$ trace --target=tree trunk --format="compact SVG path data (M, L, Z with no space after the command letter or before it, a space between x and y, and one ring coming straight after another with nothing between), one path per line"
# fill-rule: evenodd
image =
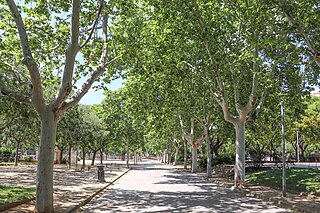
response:
M134 155L134 164L137 164L138 160L137 152L135 150Z
M98 150L94 150L93 153L93 155L91 164L93 167L94 164L97 151Z
M72 155L71 157L72 153L72 146L73 145L69 144L68 153L68 168L71 168L71 163Z
M58 149L60 150L59 157L59 162L57 163L61 164L63 159L63 153L64 149Z
M19 155L19 151L20 143L17 139L16 141L16 152L14 161L14 165L17 166L18 166Z
M103 162L103 152L104 151L100 150L100 163L102 166Z
M303 146L300 146L301 155L301 159L304 161L306 161L305 156L305 150Z
M79 152L78 154L79 151L77 147L76 152L76 169L78 166L78 156Z
M166 165L167 161L167 148L164 152L163 157L163 163L165 163Z
M57 120L55 117L53 112L49 109L41 115L41 136L40 143L39 156L37 168L36 195L36 206L37 212L42 213L49 213L54 212L53 203L53 170L54 160L55 146L57 126Z
M85 149L86 148L82 147L82 158L83 164L82 166L84 169L85 165L85 158L86 156Z
M129 153L129 143L127 139L126 142L126 152L127 156L126 163L126 168L129 168L129 162L130 158Z
M187 141L184 139L183 138L184 144L184 169L187 169Z
M167 155L168 160L167 162L168 166L171 162L171 159L172 155L171 150L170 150Z
M197 150L197 146L196 144L192 144L192 173L196 173L197 171L197 161L198 155Z
M121 155L121 160L124 161L125 161L125 158L126 152L122 152L124 153Z
M212 175L212 158L211 147L211 143L209 138L207 138L207 148L206 146L207 150L206 149L207 153L207 178L210 178Z
M177 146L175 146L175 152L173 165L175 166L176 164L177 166L177 162L179 153L179 147Z
M234 169L235 171L234 175L235 185L237 187L242 187L245 180L245 122L239 122L235 124L234 125L236 132L236 156Z

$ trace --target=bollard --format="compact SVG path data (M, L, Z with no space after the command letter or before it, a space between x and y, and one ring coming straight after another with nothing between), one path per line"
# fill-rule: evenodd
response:
M105 182L104 171L104 165L97 165L98 171L98 181L101 182Z

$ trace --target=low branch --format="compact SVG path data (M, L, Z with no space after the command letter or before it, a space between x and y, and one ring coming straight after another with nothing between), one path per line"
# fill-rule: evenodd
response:
M0 95L3 95L8 97L18 102L30 105L32 105L32 101L30 97L27 97L15 91L13 91L3 86L0 89Z
M228 104L227 104L224 99L221 104L221 107L223 111L224 119L229 122L235 124L233 123L237 122L237 117L231 114L229 110Z
M207 140L207 137L209 137L205 134L204 133L201 137L196 140L196 142L194 142L197 146L201 144L203 141Z

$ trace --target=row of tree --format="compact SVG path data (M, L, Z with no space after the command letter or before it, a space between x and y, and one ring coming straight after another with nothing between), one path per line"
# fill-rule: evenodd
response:
M41 121L40 136L40 152L37 173L37 190L36 207L38 212L53 212L53 163L57 132L57 122L66 110L76 105L96 80L100 79L107 84L115 74L122 74L122 78L127 78L126 93L131 95L120 102L120 119L127 133L120 136L127 141L129 136L158 141L155 146L168 139L166 132L170 132L170 138L178 135L177 126L181 128L183 137L193 148L193 163L196 163L197 148L201 142L210 140L210 132L218 130L221 124L221 116L235 127L236 148L235 175L236 185L241 186L245 176L245 128L247 121L254 121L264 107L269 106L268 117L272 117L277 110L276 106L280 99L279 95L287 94L284 102L299 111L303 96L309 92L308 85L314 85L318 83L320 59L319 48L319 1L251 0L232 1L222 0L163 1L159 0L122 0L94 2L75 0L70 3L62 1L49 2L37 0L31 1L20 1L9 0L0 2L0 49L0 93L17 101L28 105L34 108ZM74 87L75 82L85 75L87 79L79 89ZM147 135L141 130L142 124L148 120L150 130ZM131 109L128 114L122 112L125 108ZM105 108L104 113L108 114L109 109Z

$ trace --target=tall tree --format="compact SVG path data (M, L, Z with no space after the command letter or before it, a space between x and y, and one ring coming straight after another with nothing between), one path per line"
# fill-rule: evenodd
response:
M41 131L39 155L37 173L36 208L38 212L53 212L53 164L57 125L58 119L67 109L77 104L90 88L94 81L98 79L116 58L112 58L118 53L108 45L110 40L108 27L112 21L110 16L114 7L113 2L106 3L103 1L97 2L83 2L75 0L71 3L61 2L46 2L42 1L26 2L22 1L16 4L14 0L6 0L6 6L2 0L0 4L1 10L0 14L1 20L1 54L0 93L20 102L33 106L37 112L41 121ZM45 96L44 89L50 87L50 82L59 81L61 86L51 88L57 95L52 99ZM73 92L74 81L82 76L88 76L87 80L77 91ZM30 80L22 78L22 74L17 68L23 65L27 68ZM80 51L82 55L83 61L76 65L76 57ZM28 85L26 91L16 91L24 85ZM100 54L100 61L95 60Z

